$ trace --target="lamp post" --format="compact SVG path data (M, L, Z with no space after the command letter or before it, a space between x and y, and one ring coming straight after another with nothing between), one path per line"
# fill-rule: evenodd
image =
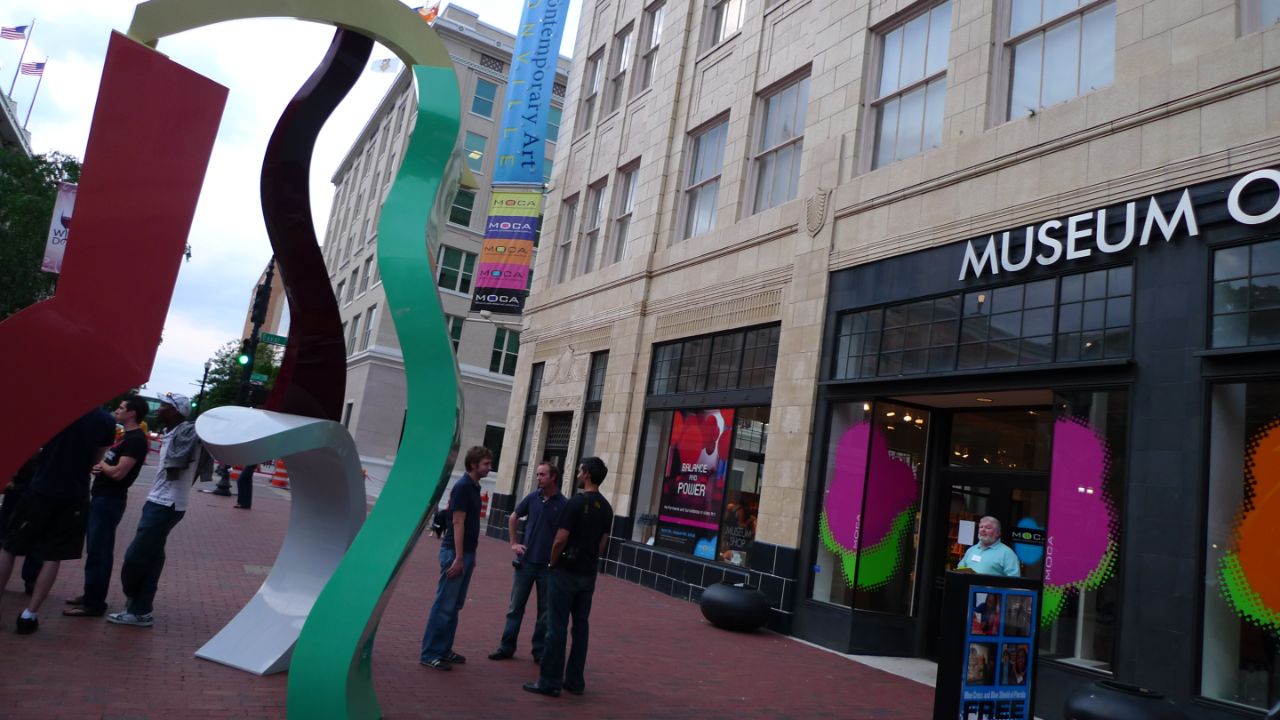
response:
M208 373L211 367L211 361L207 359L204 363L204 371L201 382L196 406L197 408L197 414L204 409L204 400L203 395L205 391Z

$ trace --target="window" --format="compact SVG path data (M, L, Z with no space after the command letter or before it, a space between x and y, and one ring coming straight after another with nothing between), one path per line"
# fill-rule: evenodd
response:
M488 118L492 118L497 92L497 85L484 79L477 78L475 90L470 112Z
M348 304L352 302L355 296L355 292L358 280L359 272L358 270L353 270L346 286L346 292L345 303Z
M1033 365L1055 361L1068 362L1128 357L1131 352L1132 318L1132 266L1125 266L958 294L850 313L841 317L837 330L837 348L834 375L836 379L868 378L955 370Z
M354 353L356 340L358 336L360 327L360 314L356 314L352 319L346 343L346 350L348 356Z
M529 388L526 399L523 424L521 429L520 448L518 454L519 463L514 477L518 487L526 475L532 449L534 425L536 420L544 367L544 362L532 365Z
M716 391L773 387L780 332L780 325L762 327L696 337L655 346L653 358L649 394L655 396L686 392Z
M335 300L340 303L344 302L343 298L344 298L346 283L345 279L338 282L335 291Z
M364 329L361 338L360 349L365 350L369 348L376 317L377 305L372 305L365 314L366 319Z
M656 64L657 57L662 37L662 27L665 15L665 2L658 2L645 9L642 25L642 40L638 70L635 81L637 92L647 89L651 85Z
M1257 568L1273 564L1275 548L1260 531L1266 524L1261 510L1274 508L1274 502L1260 502L1270 494L1272 501L1279 476L1275 460L1280 450L1280 382L1252 382L1214 386L1212 390L1208 491L1208 521L1205 542L1204 613L1202 646L1201 695L1265 711L1280 700L1280 664L1276 652L1275 623L1278 611L1274 594L1266 591Z
M1220 348L1280 343L1280 239L1218 250L1213 252L1213 270L1214 274L1211 347Z
M685 192L687 204L684 237L688 238L711 230L715 227L717 197L727 134L727 118L691 138L689 177Z
M553 267L552 276L558 284L566 281L572 246L573 230L578 202L577 195L563 202L560 217L559 235L553 259Z
M552 175L553 166L553 162L552 158L544 158L544 166L543 181L544 185L548 184ZM541 229L539 226L539 237L535 237L535 247L537 247Z
M880 44L880 75L876 100L872 102L876 131L872 166L877 168L937 146L941 143L951 20L951 5L949 1L936 6L883 34Z
M438 269L438 285L443 288L462 293L470 293L475 264L477 255L448 246L440 246Z
M464 189L460 187L455 194L450 210L449 223L469 227L473 212L476 196L474 191Z
M519 332L502 328L496 329L489 371L514 377L519 348Z
M593 114L601 88L602 81L603 47L594 54L588 57L584 72L584 82L578 117L577 132L581 134L589 130L593 119Z
M571 467L577 467L583 458L596 455L596 442L602 405L605 378L608 365L608 351L591 354L590 365L584 402L581 435L577 453L577 459Z
M609 254L609 262L616 263L624 258L634 206L635 189L638 172L638 166L634 165L618 172L618 192L615 208L614 225L611 240L611 250Z
M473 173L481 174L483 170L483 164L485 152L486 141L486 137L470 132L466 132L465 145L466 160Z
M457 352L462 334L464 320L462 317L451 315L445 315L447 330L455 353Z
M342 421L343 426L349 428L350 421L353 413L354 401L347 401L344 406Z
M706 48L709 48L719 44L736 32L742 26L744 0L709 0L705 16L705 24L707 36Z
M492 454L491 472L498 472L500 468L500 457L505 435L505 428L501 426L486 424L482 442L482 446L490 450Z
M585 274L593 270L603 222L605 193L607 185L602 181L588 189L588 198L583 221L583 238L582 245L579 249L579 264L577 274Z
M362 294L368 290L373 276L373 267L375 258L372 254L364 260L363 271L361 275L360 286L359 292Z
M754 211L759 212L795 198L797 193L810 79L806 77L764 99L762 126L755 160L757 168Z
M558 136L562 119L563 108L555 106L551 106L548 111L546 137L547 142L555 143L558 142Z
M1240 23L1242 32L1247 33L1259 31L1280 22L1280 0L1241 0L1241 19Z
M618 110L621 106L626 90L626 77L632 63L633 47L633 35L631 25L614 37L612 64L610 76L610 93L609 104L610 112Z
M1011 57L1012 70L1007 118L1013 119L1025 116L1040 108L1059 103L1113 83L1115 61L1115 2L1100 4L1078 0L1033 0L1012 3L1006 48ZM1088 9L1082 12L1079 8L1082 4Z

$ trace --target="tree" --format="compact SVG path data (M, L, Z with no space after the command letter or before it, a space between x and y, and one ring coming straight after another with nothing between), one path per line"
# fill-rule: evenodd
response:
M226 405L236 405L238 401L240 382L244 368L236 362L242 342L237 339L229 341L220 348L210 360L210 367L206 381L204 397L199 400L198 408L199 412ZM268 376L268 380L264 385L268 390L272 387L279 373L280 352L275 346L260 342L255 355L252 372Z
M0 265L5 271L5 281L0 284L0 321L34 303L53 296L58 275L40 270L59 182L79 182L80 164L75 158L58 153L29 157L19 149L0 149Z

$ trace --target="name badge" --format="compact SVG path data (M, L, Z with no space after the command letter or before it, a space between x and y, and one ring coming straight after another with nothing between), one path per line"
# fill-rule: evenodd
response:
M979 555L975 555L969 559L971 560L970 561L975 563L980 562L982 561L982 557Z

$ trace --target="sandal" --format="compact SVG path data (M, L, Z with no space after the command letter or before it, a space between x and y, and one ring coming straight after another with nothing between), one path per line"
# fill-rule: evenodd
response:
M105 609L101 610L94 610L81 605L64 609L62 613L64 616L75 617L101 617L105 615Z

